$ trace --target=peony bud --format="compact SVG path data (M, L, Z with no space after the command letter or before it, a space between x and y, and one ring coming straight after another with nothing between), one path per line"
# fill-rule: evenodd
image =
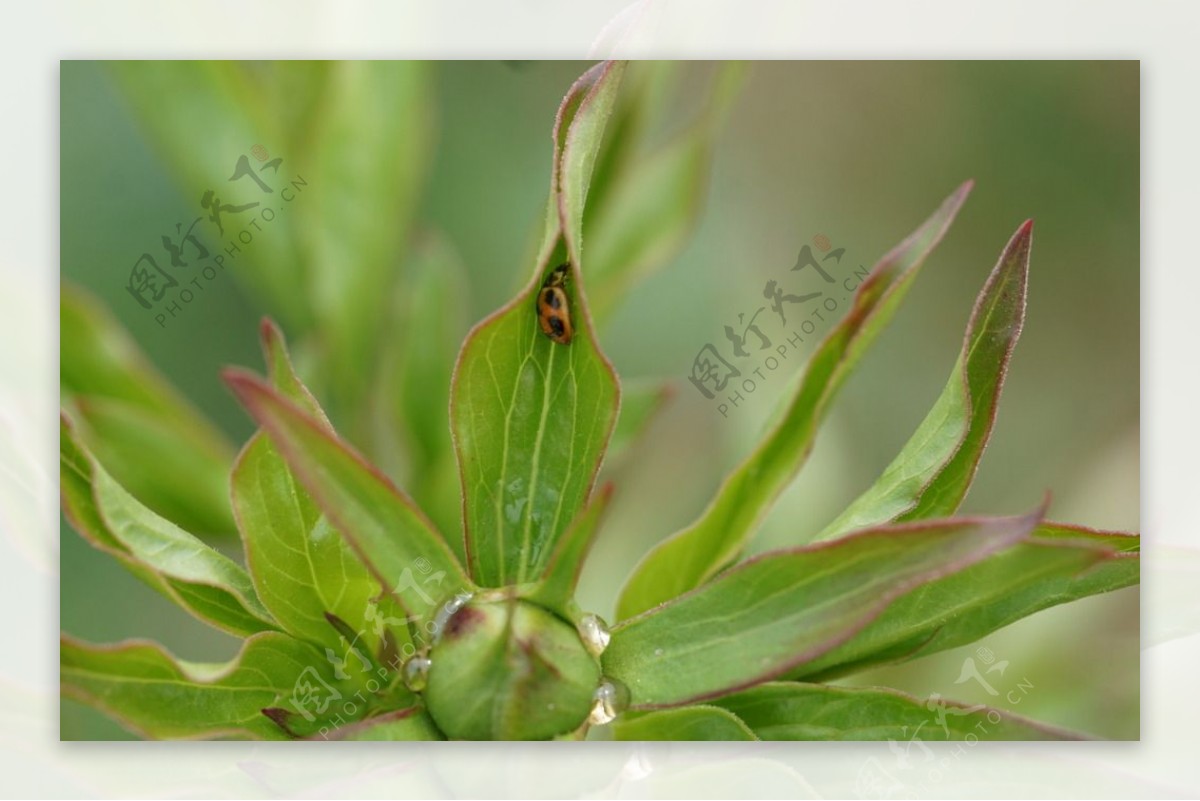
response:
M601 672L597 659L591 655L574 627L556 615L528 601L504 598L497 600L475 599L447 618L431 651L424 697L428 711L443 733L451 739L482 740L547 739L574 731L587 720Z

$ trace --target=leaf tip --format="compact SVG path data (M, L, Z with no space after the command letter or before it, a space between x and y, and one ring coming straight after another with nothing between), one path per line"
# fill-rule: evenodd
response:
M264 315L261 319L259 325L260 340L264 352L269 358L269 354L278 347L283 338L282 331L278 325L270 316Z
M265 386L262 380L252 372L244 368L234 366L223 368L220 373L222 379L243 405L249 407L261 395L265 392Z
M598 502L602 504L607 504L611 499L615 490L615 483L610 480L603 483L596 492Z
M262 714L278 726L284 733L293 738L299 737L291 728L289 722L293 714L283 708L275 707L268 707L260 710Z
M1051 490L1048 489L1044 492L1041 504L1029 513L1028 517L1035 519L1035 523L1041 523L1046 517L1052 502L1053 495Z

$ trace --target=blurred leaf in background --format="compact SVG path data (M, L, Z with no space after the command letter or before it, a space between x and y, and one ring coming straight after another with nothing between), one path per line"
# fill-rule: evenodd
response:
M289 328L309 337L306 346L320 355L310 361L322 369L316 385L333 398L335 419L345 416L360 434L367 423L356 406L365 396L376 368L388 297L397 281L431 143L430 66L421 62L178 62L115 62L118 83L185 192L206 207L213 191L241 194L265 205L253 210L264 226L245 265L234 271L270 313L283 317ZM299 182L306 197L267 220L268 203L282 200L287 181ZM241 252L232 233L220 230L220 244L233 260ZM256 176L246 154L261 146L254 158L270 158Z
M119 480L158 513L191 530L214 535L229 535L235 530L228 502L228 477L234 450L229 440L172 387L144 357L134 341L101 303L79 288L64 283L60 301L61 373L60 387L63 406L72 410L82 427L82 434Z

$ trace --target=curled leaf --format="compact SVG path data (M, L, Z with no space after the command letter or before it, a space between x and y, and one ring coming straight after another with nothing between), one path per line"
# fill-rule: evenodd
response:
M315 647L279 633L260 633L246 640L237 656L226 664L212 665L178 661L155 643L132 641L110 646L91 645L63 636L60 645L61 682L63 694L95 706L141 736L152 738L224 738L285 739L314 732L322 723L345 713L344 697L353 698L357 688L337 679L325 657Z
M249 576L237 563L141 504L106 472L83 444L65 414L60 421L60 475L63 510L75 529L92 545L113 556L141 580L201 620L238 636L276 629L275 621L257 596Z
M79 287L64 283L60 299L61 385L64 405L70 410L79 434L123 486L157 513L200 535L224 535L235 531L225 488L234 450L223 434L172 387L150 362L127 331L100 302Z
M1024 322L1032 227L1029 220L1015 233L979 295L965 335L962 351L942 394L904 448L875 483L814 539L821 540L835 537L848 531L893 520L919 519L953 514L966 494L991 433L1008 364Z

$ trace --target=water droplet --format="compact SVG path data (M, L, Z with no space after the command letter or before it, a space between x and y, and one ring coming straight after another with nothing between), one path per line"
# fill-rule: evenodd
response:
M504 509L506 520L511 524L516 525L520 519L521 511L527 502L528 498L520 498L512 502L504 505Z
M630 698L629 689L621 683L611 679L604 679L594 692L592 708L588 718L589 723L593 725L604 725L609 723L628 707Z
M403 667L403 679L406 687L413 692L420 692L424 690L427 683L428 674L431 666L431 661L428 657L417 655L408 660Z
M440 607L433 619L433 637L435 642L439 639L449 620L468 603L472 600L472 594L465 591L460 591Z
M337 537L338 535L336 531L331 525L326 517L322 515L317 521L310 532L309 537L313 543L321 543L330 536Z
M585 647L593 656L599 657L607 647L611 639L611 633L605 621L597 615L589 613L580 618L577 626L578 632Z

